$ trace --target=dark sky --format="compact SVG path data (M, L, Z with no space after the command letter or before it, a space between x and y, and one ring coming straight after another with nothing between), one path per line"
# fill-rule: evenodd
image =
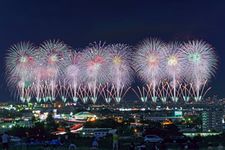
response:
M212 88L210 95L214 94L221 98L225 97L224 82L225 84L225 1L215 1L211 0L207 1L188 0L184 1L179 0L151 1L146 2L139 0L135 1L129 0L128 1L122 0L119 1L99 0L82 1L70 0L2 0L0 2L0 68L1 72L0 85L0 100L12 100L6 87L4 70L5 62L4 58L7 49L14 43L21 41L30 41L36 44L49 39L61 39L74 48L84 47L91 42L102 40L108 43L121 42L134 45L145 38L150 37L158 37L166 41L176 40L203 39L213 45L219 58L219 65L215 77L212 78L209 84Z

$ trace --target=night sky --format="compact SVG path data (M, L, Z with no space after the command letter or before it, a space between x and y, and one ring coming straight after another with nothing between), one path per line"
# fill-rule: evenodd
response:
M184 1L178 0L169 0L153 2L136 1L128 0L113 1L105 0L76 1L68 0L0 0L0 68L1 72L0 85L0 101L6 101L13 100L9 93L9 89L7 89L5 81L6 77L4 71L6 50L13 44L22 41L30 41L36 44L49 39L59 39L70 45L74 48L83 48L91 42L98 41L104 41L110 43L120 42L135 45L140 41L148 37L157 37L167 42L174 40L184 41L192 39L202 39L208 42L214 47L219 58L218 68L215 76L210 80L209 85L213 87L208 96L216 95L220 98L225 97L224 82L225 84L225 1L216 1L210 0L211 2L204 1L188 0Z

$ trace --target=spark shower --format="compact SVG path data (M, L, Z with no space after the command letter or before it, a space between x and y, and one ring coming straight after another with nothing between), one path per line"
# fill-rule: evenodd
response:
M185 42L172 42L166 43L158 39L150 38L141 42L136 46L132 47L125 44L117 44L93 43L82 50L76 51L62 41L56 40L52 40L46 41L37 46L28 42L22 42L11 46L7 52L6 61L6 72L8 86L12 89L12 96L19 97L22 102L28 102L33 99L39 102L53 101L59 97L63 102L72 101L76 102L80 99L84 104L91 100L94 104L100 97L104 99L107 104L114 100L118 104L124 97L128 91L133 91L142 102L150 101L155 102L160 101L164 103L171 102L180 102L201 101L210 88L206 85L208 81L215 72L217 64L217 57L212 47L207 43L201 40L196 40ZM139 87L131 87L136 74L143 82L143 86Z

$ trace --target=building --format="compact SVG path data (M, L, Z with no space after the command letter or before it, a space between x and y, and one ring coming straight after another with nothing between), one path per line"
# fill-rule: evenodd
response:
M75 119L80 120L87 120L89 118L97 118L97 116L96 115L89 112L80 112L74 115Z
M204 110L203 109L202 116L202 131L205 132L222 132L223 128L222 121L223 115L223 111L221 107L211 107L209 108L208 108Z

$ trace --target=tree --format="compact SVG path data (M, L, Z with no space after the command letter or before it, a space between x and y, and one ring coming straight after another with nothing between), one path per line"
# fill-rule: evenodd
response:
M57 128L58 127L52 115L52 113L49 113L46 119L46 127L49 132L55 131Z
M32 124L36 124L35 123L37 120L35 116L33 115L31 119Z

